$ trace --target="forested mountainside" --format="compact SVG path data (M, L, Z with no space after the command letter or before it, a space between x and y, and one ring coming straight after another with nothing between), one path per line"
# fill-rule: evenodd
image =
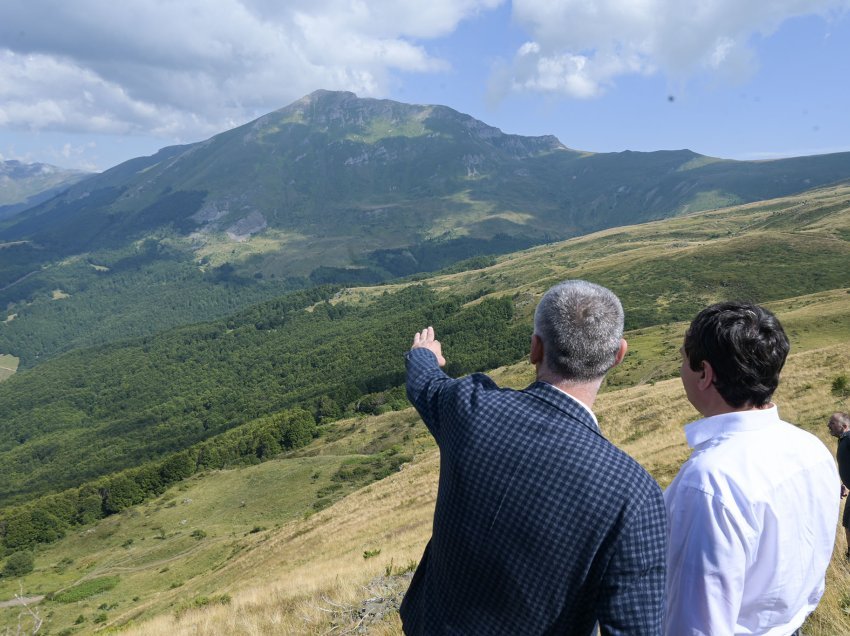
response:
M687 319L708 302L721 298L748 298L762 302L847 286L846 262L850 253L850 211L846 187L716 212L613 230L504 257L490 265L391 286L342 291L332 287L319 287L292 293L220 320L171 330L158 335L70 353L0 383L4 416L0 424L0 502L8 504L161 458L253 420L295 407L313 414L317 420L398 401L403 375L402 356L414 328L439 323L442 341L453 350L449 372L456 374L487 369L521 359L527 350L532 310L540 293L563 277L585 277L608 286L622 297L630 330Z
M478 259L452 271L389 285L359 288L320 287L295 292L211 322L63 356L0 382L0 403L13 407L11 423L3 419L1 462L4 490L0 515L3 572L23 572L15 578L0 576L0 601L18 593L48 595L28 614L0 607L0 627L14 629L40 612L50 630L132 629L134 634L228 632L227 625L252 625L259 631L321 631L362 624L372 586L402 586L428 538L438 460L432 440L407 404L401 388L402 358L414 329L432 323L444 344L452 374L489 369L501 385L523 387L534 375L525 358L532 311L541 293L556 281L577 276L604 283L620 294L627 313L630 354L608 379L596 407L603 432L642 462L662 485L667 484L688 452L680 427L693 415L677 380L678 350L686 323L704 304L725 298L747 298L768 303L781 318L793 345L778 395L784 417L829 441L824 424L829 413L846 405L850 291L845 266L850 248L850 189L843 187L603 232L497 258ZM846 566L837 550L824 599L806 627L807 633L823 635L846 632L843 594ZM95 470L79 471L89 461Z

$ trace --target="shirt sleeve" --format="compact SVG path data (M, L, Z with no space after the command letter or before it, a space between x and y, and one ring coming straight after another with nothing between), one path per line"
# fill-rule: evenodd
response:
M750 550L746 525L735 511L725 506L718 497L692 487L678 487L674 498L667 502L670 528L669 532L667 590L667 608L664 633L671 636L734 634L742 601L746 569Z
M661 632L664 607L665 566L667 531L666 511L660 490L654 483L648 494L636 506L629 522L619 537L617 546L604 578L597 613L601 635L636 635L655 636Z

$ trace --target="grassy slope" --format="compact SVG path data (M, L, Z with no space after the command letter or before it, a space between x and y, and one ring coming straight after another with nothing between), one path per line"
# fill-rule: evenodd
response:
M79 634L95 630L94 617L105 610L107 625L137 624L133 633L250 633L326 631L375 590L365 587L375 576L418 558L430 531L438 458L430 439L411 411L339 423L299 456L242 469L200 476L169 492L159 500L109 519L38 553L35 572L21 582L0 581L0 600L19 592L36 594L61 589L95 576L117 574L122 582L113 590L75 604L43 603L38 611L50 617L50 632L62 631L82 615ZM845 207L850 189L839 189L708 214L709 224L696 217L621 229L505 257L495 267L433 279L433 286L459 293L487 288L497 295L512 293L517 306L531 312L541 291L556 280L577 275L608 283L620 293L628 310L653 312L661 325L630 332L631 352L625 364L611 376L597 409L608 437L634 455L666 486L688 453L680 426L695 416L674 376L678 365L677 351L690 308L748 288L780 314L795 346L777 397L783 416L813 430L832 449L824 424L832 410L849 408L829 393L832 379L845 371L850 348L850 298L845 265L850 223ZM314 514L319 491L342 462L396 443L416 459L398 474L361 490ZM849 632L841 588L850 574L845 563L834 561L826 597L810 623L813 635ZM735 251L783 239L781 255L769 269L734 258ZM185 612L176 620L174 611L199 596L232 595L230 605ZM495 371L498 382L522 386L532 377L529 365L521 363ZM0 628L17 625L19 609L0 610ZM349 291L347 300L368 302L375 289ZM704 270L714 271L723 291L697 278ZM803 287L825 290L796 298L786 292ZM379 549L381 554L366 560L363 551ZM190 535L197 528L208 535L199 541ZM835 254L822 261L811 261L824 251ZM393 618L386 626L390 633L398 632Z
M3 381L15 373L17 369L19 361L16 357L4 354L0 354L0 381Z
M103 521L38 553L35 572L23 580L25 594L45 593L100 576L119 575L122 581L115 589L76 603L44 602L38 607L43 616L49 613L51 634L69 626L81 615L80 634L95 630L94 618L105 610L109 626L131 623L130 634L241 633L321 633L331 627L330 620L348 620L364 598L379 593L369 581L418 559L429 533L438 464L437 451L412 408L402 412L336 423L317 441L296 455L248 468L205 474L174 488L158 500ZM667 352L677 350L685 325L675 323L628 334L633 351L596 406L605 434L640 460L664 487L688 454L681 426L695 416L677 380L641 381L642 367L651 367L668 377L678 364ZM777 399L783 416L813 431L832 449L824 423L832 410L848 407L830 394L831 379L846 370L845 360L850 353L850 320L850 294L844 289L773 303L793 337L793 349ZM327 509L313 513L318 493L342 461L397 444L416 458L397 474L357 491ZM811 623L813 634L833 634L850 628L841 609L840 582L850 576L846 566L837 558L831 570L828 594ZM534 373L526 362L495 370L493 376L502 384L523 387ZM176 613L195 599L225 594L233 598L228 605ZM4 609L0 615L0 627L17 625L19 609ZM16 581L0 583L0 598L10 598L18 589ZM203 530L207 536L199 541L191 536L193 530ZM363 559L366 550L381 550L374 558ZM394 617L384 627L398 631ZM636 384L627 388L612 387L619 382Z
M323 513L281 529L265 551L244 554L223 570L225 577L235 576L245 583L231 586L233 601L231 605L192 612L177 618L169 614L129 629L126 633L145 636L162 633L182 634L275 633L325 633L333 629L354 628L358 622L357 611L366 598L376 594L375 578L384 574L389 567L418 557L429 535L438 466L437 451L425 453L402 472L354 494ZM660 383L619 390L602 396L597 406L607 435L646 465L663 486L667 484L688 454L681 425L695 417L676 379ZM789 361L782 388L776 396L784 416L816 434L831 450L835 442L826 434L824 422L834 408L847 408L846 402L838 402L829 394L829 376L844 370L843 360L850 354L848 342L795 354ZM850 622L843 610L848 601L843 590L850 575L850 569L842 557L843 539L838 535L835 556L828 572L827 591L818 609L808 622L806 634L824 636L850 632ZM391 616L375 633L401 634L397 617ZM362 550L381 548L378 558L363 561Z

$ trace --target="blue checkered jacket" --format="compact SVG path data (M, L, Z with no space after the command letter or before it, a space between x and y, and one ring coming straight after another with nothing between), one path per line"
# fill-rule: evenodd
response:
M482 373L455 380L441 372L431 351L418 347L407 354L407 394L438 443L441 455L439 485L431 538L400 609L406 634L485 634L489 635L590 634L598 621L602 634L656 635L661 633L665 583L666 515L660 487L639 464L604 438L590 415L570 397L549 384L538 382L521 391L500 388Z

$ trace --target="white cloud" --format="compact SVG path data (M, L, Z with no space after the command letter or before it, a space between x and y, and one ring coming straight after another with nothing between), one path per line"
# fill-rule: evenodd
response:
M76 0L72 3L59 0L4 0L0 5L0 126L6 128L124 134L151 134L175 141L207 136L282 106L317 88L352 90L363 96L382 94L393 71L432 72L446 70L447 63L430 55L422 41L451 34L461 21L498 6L504 0L430 0L426 10L415 0L233 0L169 2L165 0Z
M746 77L758 67L750 42L755 35L769 36L785 20L798 16L816 14L827 16L850 10L850 0L773 0L766 2L731 0L513 0L513 19L529 33L532 39L520 48L512 61L497 68L491 86L496 96L511 92L533 91L565 95L576 98L591 98L602 94L617 78L627 74L648 74L663 72L671 81L680 82L705 71L735 81Z

